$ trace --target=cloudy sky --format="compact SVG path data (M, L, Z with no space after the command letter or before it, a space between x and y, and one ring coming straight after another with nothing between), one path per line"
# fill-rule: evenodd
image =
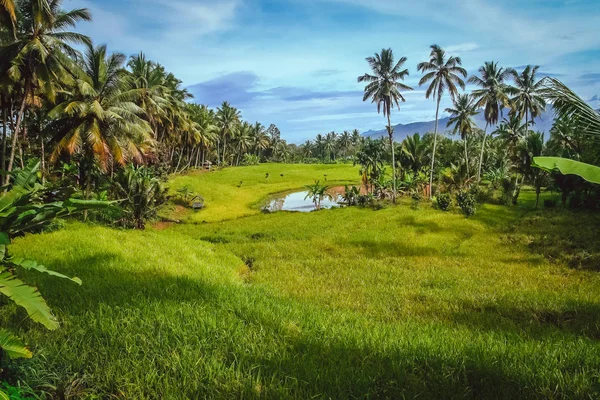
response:
M418 87L417 62L427 60L430 44L438 44L451 53L462 57L464 67L473 74L484 61L497 60L501 65L519 68L528 64L540 65L542 74L558 77L573 88L594 106L600 106L600 1L594 0L285 0L64 0L65 8L86 7L92 11L94 22L79 25L79 30L90 35L96 43L107 43L110 50L133 54L142 51L177 75L195 96L195 102L217 106L225 99L241 110L245 119L280 126L283 137L293 142L300 142L319 133L357 128L363 131L383 128L384 121L372 104L362 102L362 88L355 78L368 70L365 58L385 47L391 47L397 56L406 56L410 75L406 82L416 89L405 96L407 100L393 116L394 124L434 119L434 101L424 99L424 89Z

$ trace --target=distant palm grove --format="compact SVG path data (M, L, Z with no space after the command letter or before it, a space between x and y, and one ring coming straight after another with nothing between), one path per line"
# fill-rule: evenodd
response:
M600 114L558 79L543 76L535 64L517 70L486 60L471 77L460 58L433 44L426 60L409 60L387 48L368 57L355 82L364 90L362 101L373 103L373 115L380 114L383 135L364 135L357 129L316 133L313 139L296 145L271 121L246 121L238 108L226 101L215 108L196 103L180 79L143 53L120 54L76 31L77 23L93 20L89 9L63 9L70 3L59 0L0 0L0 294L0 399L53 398L423 398L515 398L526 387L531 398L593 398L598 391L597 277L600 260L595 219L600 208ZM415 132L401 139L395 131L409 90L409 61L413 63L436 121L432 132ZM289 193L303 188L316 213L277 213L264 205L266 200L283 203ZM548 110L556 117L550 132L539 132L535 121ZM324 198L333 201L335 210L321 211ZM576 219L581 228L557 229ZM483 116L485 127L474 123L477 115ZM65 333L55 333L61 319Z

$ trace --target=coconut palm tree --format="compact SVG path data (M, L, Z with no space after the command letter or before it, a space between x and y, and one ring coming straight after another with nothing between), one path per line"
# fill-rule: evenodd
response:
M332 131L325 136L324 143L324 150L327 154L329 161L333 161L335 160L335 156L337 145L337 135L336 133Z
M253 135L253 125L245 121L239 125L235 139L237 147L237 158L236 165L239 166L241 157L245 154L251 149L253 142L252 133Z
M113 162L123 165L128 161L142 162L144 156L152 150L154 143L152 139L150 125L140 117L145 113L135 102L141 93L137 90L122 91L123 83L122 66L126 57L118 53L107 55L106 45L95 47L87 45L82 67L84 72L78 77L74 89L66 94L66 99L49 112L49 116L57 120L47 128L51 132L58 132L55 137L56 146L51 156L51 161L56 161L61 154L82 153L80 171L83 175L82 180L89 195L91 169L96 161L105 172Z
M512 74L511 69L505 69L498 66L497 62L486 62L479 70L480 76L471 76L468 80L469 83L475 84L478 88L472 92L476 107L480 108L484 108L484 117L486 121L486 125L484 130L478 172L476 181L480 181L482 169L484 152L488 127L497 123L502 113L503 107L510 107L510 100L509 96L511 89L505 84L505 80Z
M514 81L516 94L511 100L520 118L524 117L526 123L535 124L535 118L539 116L546 109L546 103L542 95L543 79L536 81L536 74L540 66L535 66L527 65L520 74L514 70L510 71ZM531 121L528 120L530 115Z
M348 131L344 131L339 137L338 142L339 149L341 152L343 158L345 159L347 155L348 150L351 146L352 144L352 140L351 135Z
M265 150L269 147L270 143L269 137L263 125L256 121L252 129L252 147L254 151L257 156L261 154Z
M401 148L401 165L412 172L415 177L428 161L428 143L423 139L419 133L415 133L414 135L408 136L403 140Z
M451 56L446 58L446 52L437 45L431 45L430 61L418 63L417 69L424 74L419 82L419 86L431 81L426 93L426 98L433 97L436 102L436 112L434 134L434 142L432 151L429 190L430 199L433 194L433 178L437 141L437 135L440 103L445 90L447 89L453 101L458 92L457 86L464 90L465 84L461 76L464 78L467 76L467 71L461 67L462 63L460 57Z
M219 139L222 144L221 158L217 149L217 154L220 161L225 162L226 157L227 139L234 137L237 127L240 122L240 112L236 108L231 106L228 102L224 101L221 106L217 110L216 115L217 125L219 129L220 138Z
M454 104L452 108L446 108L445 111L451 115L446 127L453 126L453 133L455 134L459 133L464 144L465 160L467 176L469 178L468 140L476 126L472 118L479 113L471 97L467 94L460 94L453 101Z
M0 49L0 76L7 76L14 82L20 94L20 105L14 130L12 136L12 146L7 171L12 171L17 141L22 129L23 119L27 106L38 103L37 96L42 95L51 102L55 101L58 83L69 84L73 82L72 76L76 66L67 55L75 56L78 52L69 44L90 44L90 39L86 36L78 33L65 31L67 28L74 27L77 22L92 20L88 9L75 9L67 12L61 9L62 0L27 0L22 4L17 38ZM4 2L6 10L11 9L12 3ZM7 173L6 184L11 177Z
M400 91L412 90L412 88L400 82L409 75L408 69L401 69L406 61L406 57L402 57L395 63L392 49L382 49L380 53L366 59L371 69L371 74L367 73L358 77L358 82L366 82L367 84L364 90L363 102L368 99L377 104L378 113L383 110L384 117L387 117L387 129L391 148L392 158L393 188L392 199L396 203L396 173L395 156L393 134L393 128L391 124L391 111L394 105L399 109L399 102L406 102Z

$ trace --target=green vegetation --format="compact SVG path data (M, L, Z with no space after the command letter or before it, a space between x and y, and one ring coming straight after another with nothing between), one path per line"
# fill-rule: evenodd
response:
M83 397L116 395L127 398L214 398L403 397L472 397L477 398L544 397L593 398L600 395L595 372L600 364L597 298L600 279L597 272L571 268L561 260L553 262L536 252L552 248L567 254L575 241L581 250L600 255L594 235L600 223L597 214L534 210L534 192L525 191L523 204L516 208L485 204L468 220L456 212L445 213L426 207L414 212L403 200L398 206L377 211L353 207L307 213L259 213L231 220L239 210L212 212L209 200L205 213L228 220L205 224L180 224L164 230L126 231L75 223L60 231L18 239L14 246L15 256L29 256L62 273L77 275L85 282L82 287L32 276L63 324L60 330L49 332L19 321L19 333L32 347L34 358L11 366L15 374L31 385L49 384L45 391L69 391ZM315 178L319 166L286 166L283 178L270 169L269 179L260 167L245 167L175 178L206 187L214 202L236 205L228 190L215 191L217 181L236 189L240 174L260 192L302 186L302 179ZM12 307L4 307L0 316L3 324L20 319ZM341 177L360 179L356 169L334 166ZM564 225L565 219L577 225L580 234L573 238ZM253 202L252 188L244 196ZM262 183L280 177L280 183Z
M349 183L357 183L360 177L357 168L347 164L314 165L264 164L265 165L230 168L217 172L195 172L174 177L169 186L173 193L180 189L185 187L195 193L199 193L203 196L205 208L200 212L193 212L179 208L170 210L167 214L172 219L184 220L188 222L213 222L257 214L267 198L271 195L283 192L303 189L306 185L313 184L316 179L321 181L328 186L343 186Z
M244 121L239 109L225 101L215 109L194 102L175 75L141 53L129 57L92 43L90 38L70 29L93 18L87 9L62 10L62 0L0 0L0 168L4 183L0 195L0 294L0 398L124 398L128 399L251 398L600 398L600 309L597 304L600 291L600 188L598 182L600 115L557 79L537 77L539 67L527 65L520 72L488 60L468 82L478 87L471 93L460 93L467 75L460 58L433 44L429 60L417 65L426 94L436 102L435 130L395 142L390 110L405 101L406 56L396 60L390 48L366 59L371 70L357 79L365 83L363 101L371 100L386 118L387 139L363 138L358 130L321 134L299 146L287 143L277 127ZM279 194L307 189L316 210L310 213L271 212L263 206ZM451 139L438 132L439 104L446 90L453 101L448 127L461 138ZM557 115L547 143L534 124L549 102ZM346 207L321 211L321 200L339 193ZM486 129L477 129L472 117L483 111Z

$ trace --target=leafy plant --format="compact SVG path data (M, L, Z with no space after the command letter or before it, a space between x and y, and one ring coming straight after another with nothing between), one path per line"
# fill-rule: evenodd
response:
M330 188L328 186L319 184L321 182L317 180L314 185L309 185L305 186L308 190L307 194L304 199L311 198L315 206L316 210L320 210L322 200L325 198L333 199L333 196L326 191Z
M448 211L452 203L452 200L450 194L446 193L442 193L444 194L439 194L436 199L437 206L440 210L444 211Z
M146 167L138 167L131 165L119 173L115 181L116 195L122 199L120 204L125 214L121 222L126 226L132 226L138 229L144 229L147 220L156 217L158 208L166 201L166 190L163 186L161 181L155 176L152 170Z
M467 218L475 214L476 210L476 203L475 196L468 191L463 190L458 192L456 196L457 203L461 209L463 213Z
M360 189L356 186L348 187L348 185L345 185L345 189L344 194L342 197L344 203L349 206L354 206L358 205L358 200L360 196Z
M32 160L25 169L13 173L13 184L5 187L6 191L0 196L0 292L19 306L24 308L31 319L51 330L58 328L59 324L39 291L34 287L27 285L18 275L18 271L35 271L59 278L67 279L81 286L81 279L74 277L72 278L57 272L50 270L34 261L10 256L9 248L12 238L30 232L38 232L57 218L87 209L108 207L109 203L105 202L80 200L70 197L65 200L56 199L57 191L48 189L38 182L40 162ZM31 353L17 337L5 330L0 330L0 347L9 358L31 358ZM5 393L0 392L0 397L8 398Z
M247 166L252 165L259 165L260 161L260 156L253 154L246 153L243 157L242 162L242 164Z
M559 172L564 175L576 175L591 183L600 184L600 167L584 163L569 159L557 157L534 157L532 166L549 172Z

